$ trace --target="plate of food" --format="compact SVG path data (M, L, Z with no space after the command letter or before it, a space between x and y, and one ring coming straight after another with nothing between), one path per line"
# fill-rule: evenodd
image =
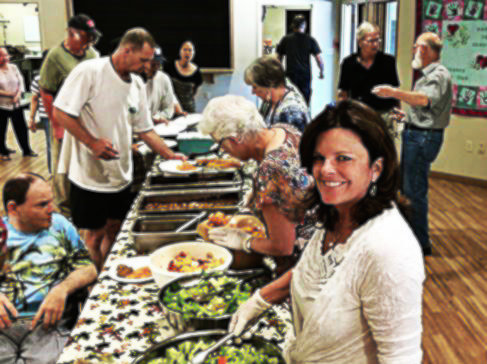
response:
M109 276L113 279L120 282L125 283L142 283L147 282L153 280L152 273L149 266L149 256L140 256L138 257L134 257L122 259L115 261L111 266L108 272Z
M242 167L242 162L237 159L233 158L197 158L194 165L209 169L224 171L234 170Z
M164 172L175 174L189 174L201 171L203 167L196 166L194 162L189 161L173 160L167 160L159 163L159 169Z
M258 218L252 215L226 215L224 212L219 211L211 213L206 220L198 224L196 231L204 240L209 241L209 231L214 228L223 227L236 228L240 229L256 238L265 238L267 234L265 226Z

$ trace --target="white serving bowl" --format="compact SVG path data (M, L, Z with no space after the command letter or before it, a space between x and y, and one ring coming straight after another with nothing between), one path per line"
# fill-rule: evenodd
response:
M149 258L149 266L156 283L160 287L175 279L196 273L201 272L201 270L194 272L172 272L168 270L169 263L173 259L182 251L191 256L197 258L206 258L206 253L212 253L216 259L223 258L224 262L222 265L206 270L207 272L220 271L228 269L234 259L231 253L228 249L212 243L194 241L192 242L180 242L164 246L154 251Z

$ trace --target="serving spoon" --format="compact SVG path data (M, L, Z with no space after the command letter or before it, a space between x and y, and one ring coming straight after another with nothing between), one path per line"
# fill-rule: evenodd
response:
M219 340L214 344L207 349L196 354L191 361L190 364L204 364L208 356L215 351L220 348L223 344L232 339L236 336L234 332L230 332ZM262 318L267 311L267 309L257 317L250 321L241 333L240 336L246 332L251 328Z

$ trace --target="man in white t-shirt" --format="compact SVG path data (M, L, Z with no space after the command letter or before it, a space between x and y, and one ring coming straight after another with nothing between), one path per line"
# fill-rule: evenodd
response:
M175 104L177 104L172 84L169 76L160 70L162 64L165 59L162 52L161 48L155 47L154 57L151 62L149 69L145 71L147 95L149 107L154 124L167 123L173 117L175 109Z
M71 184L70 202L72 207L73 222L78 228L86 230L85 241L93 260L100 270L120 228L121 222L129 209L132 201L130 190L133 172L131 149L133 133L137 133L142 140L155 152L168 159L186 159L183 155L174 153L155 132L148 107L146 92L142 79L134 74L147 70L153 57L155 45L153 37L143 28L134 28L124 34L116 51L109 57L104 57L83 62L70 73L55 100L54 116L67 130L63 144L59 166L59 172L67 174Z

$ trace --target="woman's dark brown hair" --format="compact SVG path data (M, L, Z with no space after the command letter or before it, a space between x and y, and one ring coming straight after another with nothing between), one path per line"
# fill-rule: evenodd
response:
M392 202L396 202L404 213L404 200L398 195L399 189L399 167L396 150L392 139L382 118L373 110L359 101L341 101L335 106L328 106L308 125L303 134L300 145L300 153L302 165L312 175L313 157L318 137L323 133L334 128L342 128L352 131L357 135L368 152L370 165L379 158L383 158L383 167L380 177L376 182L377 192L373 197L369 193L353 207L352 216L355 223L361 225L387 208L391 207ZM320 208L321 217L327 229L333 230L338 220L338 212L334 206L321 203Z

